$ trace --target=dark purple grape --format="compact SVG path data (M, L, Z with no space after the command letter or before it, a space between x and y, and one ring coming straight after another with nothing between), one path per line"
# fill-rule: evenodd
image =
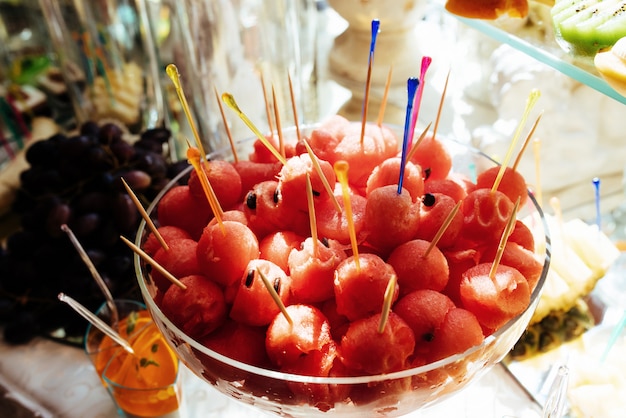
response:
M62 191L64 187L65 183L63 178L57 169L46 169L42 174L40 180L42 186L45 191L49 193L57 193Z
M61 226L68 223L70 219L71 213L70 206L64 203L61 203L52 207L49 212L46 218L46 231L50 237L58 237L62 235L63 231L61 230Z
M87 237L96 231L100 227L101 221L101 216L97 213L89 212L91 213L86 213L79 216L75 217L69 225L73 232L79 240Z
M163 144L169 141L171 137L171 131L166 128L160 127L158 128L149 129L143 132L140 137L142 139L147 139Z
M125 141L119 141L110 145L111 152L114 154L120 164L125 164L131 161L134 156L135 156L136 152L135 148L132 145Z
M162 143L155 141L151 139L143 139L143 138L134 143L134 147L138 149L142 149L148 151L160 154L163 152L163 147Z
M97 239L102 249L107 249L114 246L119 240L120 234L120 230L118 229L114 220L106 220L101 226L99 230L95 239Z
M137 169L141 170L149 174L153 179L157 179L164 178L167 173L167 164L164 157L160 154L141 150L144 152L138 152L136 158L136 165Z
M61 145L60 146L60 150L63 157L71 159L75 159L84 156L87 152L92 146L96 145L96 142L93 138L86 135L78 135L70 138Z
M123 132L121 128L117 124L111 123L107 123L100 127L98 135L97 135L100 143L105 145L109 145L122 139Z
M118 194L114 199L112 208L113 218L117 229L124 234L131 232L136 229L140 216L136 207L130 196L126 194Z
M151 201L173 177L189 165L185 159L171 165L163 154L163 146L171 137L170 130L159 128L142 132L138 143L131 144L125 141L123 129L113 124L107 124L100 127L94 123L86 123L79 127L80 134L70 137L58 135L45 140L30 152L31 167L21 174L22 186L18 189L12 208L20 217L22 231L8 238L5 249L0 246L0 322L11 325L8 330L14 341L27 341L32 334L62 327L71 335L81 336L85 325L83 320L57 300L56 296L61 291L67 292L93 310L102 303L103 297L91 274L66 235L60 229L61 223L68 223L115 297L140 297L133 269L133 253L119 238L121 234L133 240L140 217L134 204L121 184L120 175L124 177L142 201ZM24 318L18 320L15 305L35 316L40 327L32 327L28 333L20 334L16 325L29 322ZM2 315L5 305L10 307L12 319Z
M83 135L91 136L95 137L99 134L100 129L99 125L95 122L91 121L86 121L88 122L83 123L80 128L80 134Z
M97 146L93 146L86 152L86 161L94 172L97 171L105 171L113 168L114 164L112 156L105 150L102 148Z
M109 276L118 278L126 276L130 273L132 273L133 261L131 256L116 255L116 256L109 257L106 263L103 267L108 273Z
M27 161L33 166L39 165L46 167L55 166L60 154L57 144L50 140L41 140L35 142L27 148L25 155Z
M111 198L110 194L100 191L89 191L75 198L73 207L77 213L99 213L108 211L110 207Z
M142 191L148 188L151 184L152 180L151 176L147 173L143 171L139 170L129 170L121 175L124 179L133 192L137 193ZM119 185L119 191L125 193L126 193L126 189L125 189L120 180Z
M38 195L44 192L45 188L42 179L45 172L45 168L38 166L33 166L28 169L24 170L20 175L20 179L21 187L31 195Z

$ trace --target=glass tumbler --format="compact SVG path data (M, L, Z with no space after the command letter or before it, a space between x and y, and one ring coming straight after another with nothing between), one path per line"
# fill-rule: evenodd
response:
M172 82L165 74L167 64L176 64L192 118L206 151L209 152L229 146L221 114L221 105L231 134L236 139L248 137L251 131L219 97L225 92L231 93L246 116L263 132L276 129L273 89L276 97L276 109L283 127L294 124L289 78L291 77L295 107L299 123L316 122L318 114L316 72L317 12L314 0L293 1L289 0L163 0L155 4L147 4L152 24L158 21L157 16L170 16L168 35L153 26L153 30L163 85L167 97L168 109L172 109L174 121L186 138L192 138L187 117L177 105L179 101ZM264 96L269 103L266 107Z
M148 27L149 23L144 2L128 0L103 0L93 1L71 0L39 0L54 51L60 66L60 71L72 103L78 125L87 121L118 120L135 133L161 124L163 117L163 100L157 74L156 55Z

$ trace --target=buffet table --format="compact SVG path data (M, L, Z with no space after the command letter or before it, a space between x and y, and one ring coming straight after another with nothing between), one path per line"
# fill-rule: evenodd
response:
M56 418L81 418L85 417L100 418L117 416L113 402L99 381L92 366L81 349L39 338L24 346L12 346L0 341L0 385L8 390L0 404L0 416ZM541 410L515 382L503 367L496 366L462 392L424 411L413 413L408 417L496 417L535 418L541 416ZM187 368L183 367L183 416L191 418L244 417L256 418L267 416L250 407L226 397L191 373ZM14 406L10 401L17 401L23 408ZM15 415L15 410L25 415Z

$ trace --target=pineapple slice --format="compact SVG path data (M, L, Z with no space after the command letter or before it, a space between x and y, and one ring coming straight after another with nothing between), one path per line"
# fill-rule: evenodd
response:
M510 358L517 360L547 351L579 336L594 325L592 316L583 298L590 293L612 264L619 256L620 252L612 241L594 226L577 219L564 222L552 216L545 215L551 237L551 263L538 305L526 330L510 354ZM544 233L540 228L534 228L533 232L538 235ZM546 248L536 248L537 253L541 253ZM540 243L544 240L537 238L536 242ZM537 224L528 221L527 225Z

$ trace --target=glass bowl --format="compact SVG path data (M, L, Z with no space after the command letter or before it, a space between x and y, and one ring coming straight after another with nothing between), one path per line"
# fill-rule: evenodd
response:
M216 389L234 399L251 405L272 415L295 417L335 416L348 417L398 417L442 401L458 392L471 382L477 379L505 357L527 326L537 305L546 277L550 259L550 239L542 211L533 196L529 194L530 200L518 213L518 218L531 219L532 228L542 231L534 239L544 266L541 275L531 295L529 306L519 315L485 338L481 344L463 352L426 365L386 374L349 377L319 377L291 374L246 364L213 351L184 333L164 314L155 301L157 289L141 258L136 255L135 264L140 288L145 302L157 325L175 350L183 363L198 376ZM483 153L457 141L444 139L444 143L453 160L453 170L473 178L484 169L497 164ZM146 210L153 215L160 199L180 179L174 179ZM253 138L236 143L239 157L252 149ZM138 231L136 244L140 246L147 236L146 223L142 222ZM229 159L229 149L210 154L209 159ZM305 136L313 127L300 128ZM402 132L395 127L395 134L402 140ZM285 138L294 137L293 131L286 131ZM180 177L190 173L186 170Z

